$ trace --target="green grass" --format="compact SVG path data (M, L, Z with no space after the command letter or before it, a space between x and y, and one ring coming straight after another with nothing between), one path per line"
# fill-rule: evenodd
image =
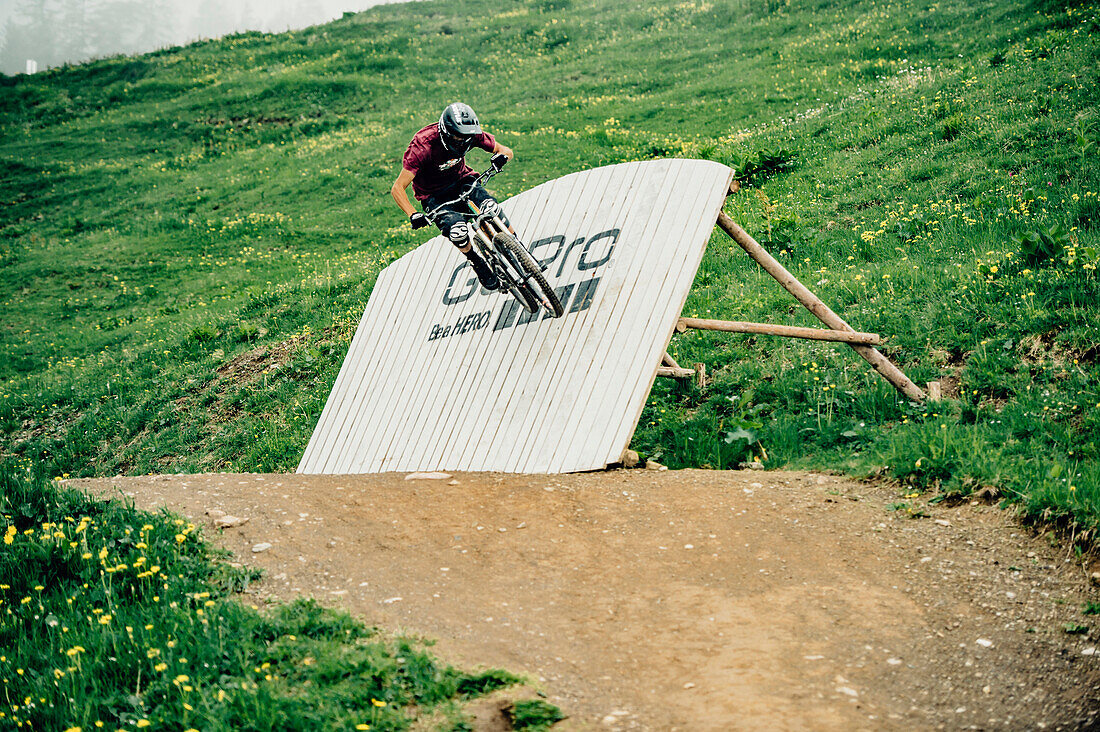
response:
M256 33L0 80L0 201L0 351L2 458L9 465L77 475L218 470L290 470L301 455L379 270L419 242L387 196L408 137L449 101L464 98L519 156L497 189L504 197L577 169L654 156L706 157L734 165L746 185L726 210L856 329L883 333L886 352L918 383L943 379L949 398L935 405L909 405L844 347L707 333L677 335L671 349L679 362L705 361L716 379L703 395L661 382L649 398L634 447L673 466L730 467L756 457L768 465L878 473L955 495L991 483L1032 517L1067 523L1088 539L1100 522L1100 369L1097 365L1100 93L1095 2L689 2L641 7L624 1L551 0L484 7L465 0L379 7L324 26L274 36ZM811 325L815 322L720 233L713 237L685 311L690 315Z
M556 723L566 718L558 708L546 702L537 699L517 701L513 706L511 714L511 722L514 730L525 730L529 732L541 732L550 728Z
M387 196L409 137L451 100L465 100L518 156L496 188L503 197L582 168L653 157L703 157L733 165L744 186L725 209L854 328L883 334L885 352L917 382L943 381L945 399L920 406L902 399L845 346L700 332L677 335L670 350L680 363L706 362L714 382L702 393L664 379L654 387L640 422L633 447L670 465L730 468L744 462L885 476L946 501L982 489L1086 547L1100 526L1100 261L1100 45L1096 2L726 0L640 5L622 0L516 0L486 8L469 0L381 6L324 26L274 36L254 33L0 80L0 512L9 542L0 546L0 667L6 716L38 729L109 728L231 729L352 728L401 729L429 709L460 730L463 698L515 680L506 673L466 674L441 665L413 640L392 637L305 601L259 612L230 598L254 576L221 563L186 522L56 490L38 476L293 470L307 442L379 271L420 242ZM695 316L816 326L814 321L719 231L711 240L685 311ZM514 710L530 729L552 724L558 712L533 704Z
M388 635L307 599L262 610L231 597L257 575L225 564L203 540L197 526L166 513L150 514L116 500L104 501L9 474L2 476L0 568L0 728L37 730L103 729L301 730L405 730L418 716L434 713L447 724L465 723L460 702L521 681L504 671L464 673L433 659L423 641Z

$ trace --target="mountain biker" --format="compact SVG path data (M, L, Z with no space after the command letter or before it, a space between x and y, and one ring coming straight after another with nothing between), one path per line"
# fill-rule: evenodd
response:
M493 163L497 168L513 157L513 151L482 130L473 108L458 101L446 107L437 122L425 126L414 135L403 157L402 170L390 189L392 197L416 230L434 222L446 237L467 257L481 285L487 290L500 289L500 281L473 247L470 227L460 213L458 206L466 207L465 203L445 208L435 214L433 222L415 208L408 198L407 189L411 182L415 196L426 212L457 197L478 175L465 163L465 154L475 146L494 154ZM498 206L497 202L481 185L477 185L469 199L481 210Z

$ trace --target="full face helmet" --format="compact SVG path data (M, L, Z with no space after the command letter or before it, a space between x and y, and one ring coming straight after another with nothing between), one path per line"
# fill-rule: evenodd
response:
M441 115L438 126L441 141L447 149L463 156L472 146L474 137L482 133L477 116L470 106L460 102L455 102L447 106Z

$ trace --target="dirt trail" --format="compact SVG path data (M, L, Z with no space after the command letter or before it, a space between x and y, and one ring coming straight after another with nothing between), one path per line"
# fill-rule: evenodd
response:
M250 520L216 539L244 562L267 570L259 592L284 599L306 594L352 611L372 624L439 639L437 652L455 664L495 666L529 674L570 717L561 729L740 730L1080 729L1100 724L1100 633L1067 634L1065 623L1098 625L1096 617L1080 615L1083 603L1100 599L1078 568L1048 542L1029 536L1006 512L986 505L927 506L928 518L912 519L887 507L898 498L888 489L812 473L620 471L566 476L458 474L454 480L405 480L403 475L341 476L243 475L154 476L68 482L101 494L124 492L143 508L164 507L201 520L213 508ZM258 554L250 550L262 542L273 546Z

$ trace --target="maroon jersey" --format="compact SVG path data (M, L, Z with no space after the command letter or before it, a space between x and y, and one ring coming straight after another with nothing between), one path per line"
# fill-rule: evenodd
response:
M403 167L415 174L412 184L415 197L422 201L467 177L477 175L466 163L463 156L447 149L441 142L437 124L433 123L418 131L412 139L403 157ZM484 132L473 138L473 145L490 152L495 148L496 143L493 135Z

